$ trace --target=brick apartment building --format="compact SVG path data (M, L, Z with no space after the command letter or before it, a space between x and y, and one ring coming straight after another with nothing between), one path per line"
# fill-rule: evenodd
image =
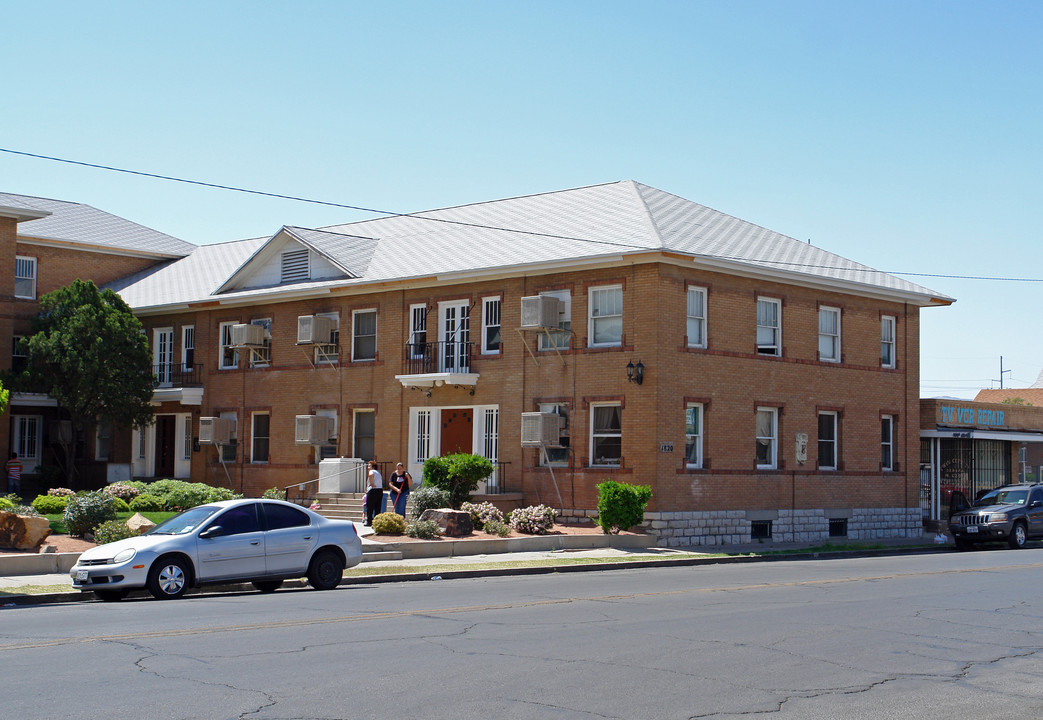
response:
M39 313L38 297L70 283L77 278L93 280L99 286L189 254L195 246L87 205L0 192L0 258L9 271L0 275L0 369L20 369L27 360L17 342L29 332L30 320ZM0 453L5 460L13 449L21 455L27 475L38 475L45 466L57 469L64 453L59 450L59 433L69 432L70 425L62 426L60 410L52 398L34 393L12 393L7 413L0 414ZM75 461L87 482L104 483L121 466L108 463L129 450L119 448L122 437L104 427L99 434L75 437Z
M152 340L159 377L155 424L134 434L129 459L133 476L189 477L253 493L315 479L321 457L341 456L405 462L417 478L424 458L457 450L482 453L498 465L485 490L562 508L566 516L591 515L596 505L596 484L608 479L653 486L649 523L664 544L716 544L769 536L778 539L908 536L920 533L918 352L919 308L950 304L951 298L645 185L628 181L315 229L284 227L270 237L199 247L189 256L111 284L134 308ZM561 415L562 439L547 451L522 447L522 414L538 412ZM216 446L198 442L201 419L215 429L214 418L236 421L220 425L230 441ZM321 428L308 444L297 444L301 415L326 416L303 432Z

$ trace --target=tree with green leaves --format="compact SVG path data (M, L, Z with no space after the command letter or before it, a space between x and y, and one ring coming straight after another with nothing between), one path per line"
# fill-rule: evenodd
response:
M9 392L3 385L0 381L0 414L4 413L7 407L9 399Z
M128 306L116 293L108 289L100 290L90 281L76 280L72 284L41 296L39 315L33 320L31 336L25 340L29 357L28 373L33 385L52 396L68 413L75 427L86 428L101 422L111 423L113 427L136 428L151 423L153 415L151 401L155 384L150 350L141 325ZM72 463L67 461L67 472L72 476ZM68 461L71 455L71 442L66 451Z

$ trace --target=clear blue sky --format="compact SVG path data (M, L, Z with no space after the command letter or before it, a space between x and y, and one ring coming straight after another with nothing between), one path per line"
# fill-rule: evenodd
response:
M406 212L626 179L635 179L890 272L1043 278L1043 1L638 1L412 2L1 2L0 67L4 68L0 147L392 211ZM198 244L271 234L284 224L321 226L371 215L128 176L0 153L0 190L87 203ZM1043 284L902 276L959 299L955 306L922 311L921 395L970 397L999 378L999 357L1004 356L1007 387L1029 386L1043 367L1043 336L1038 319Z

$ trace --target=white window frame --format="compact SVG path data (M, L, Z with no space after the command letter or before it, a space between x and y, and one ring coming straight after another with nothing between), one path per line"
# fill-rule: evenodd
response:
M896 368L896 343L895 339L896 321L896 317L889 315L881 315L881 367L886 368ZM885 358L885 348L888 348L890 352L890 359Z
M263 344L261 348L251 348L249 354L249 364L251 368L256 367L270 367L272 358L272 318L258 318L250 321L250 325L257 325L265 328L267 336L263 339Z
M486 355L500 354L502 345L502 303L501 296L482 297L481 354ZM495 328L498 339L494 347L490 342L490 331Z
M180 460L185 461L190 461L193 444L193 419L191 413L187 413L183 414L182 431L183 429L182 443L182 450Z
M372 418L373 428L373 434L372 438L373 446L373 457L376 457L376 413L374 409L356 409L353 411L352 444L352 455L359 458L362 454L358 453L359 429L359 420L360 416L365 415ZM373 458L361 458L367 460Z
M837 363L841 362L842 355L841 346L841 324L842 314L840 308L824 305L819 307L818 319L819 327L819 345L818 352L820 361ZM827 347L832 345L832 354L823 351L824 343ZM827 318L833 317L833 328L828 327L829 323Z
M160 387L168 387L172 385L174 365L174 352L173 348L174 336L174 327L153 328L153 361L154 373Z
M36 299L37 295L37 276L38 260L34 257L16 255L15 260L14 297L24 299ZM30 291L23 290L27 280L30 286ZM22 292L19 292L20 282L23 287Z
M331 342L327 343L317 343L314 352L314 360L316 365L322 364L329 365L333 365L339 363L339 339L340 329L339 324L340 316L339 312L333 312L329 313L316 313L314 317L324 317L333 320L334 326L331 332Z
M755 457L757 461L756 467L760 470L772 470L778 468L778 408L770 407L758 407L756 412L755 435L757 445L768 444L769 463L760 463L756 453ZM766 413L770 415L770 434L762 435L759 429L761 414Z
M564 310L562 319L557 325L563 332L538 333L538 351L544 351L569 349L571 337L571 312L572 308L571 293L569 289L541 291L539 295L543 296L554 297L562 301Z
M18 453L19 458L23 463L23 482L25 473L34 472L41 459L42 445L43 417L38 415L11 415L12 441L11 449Z
M568 466L568 461L570 438L570 428L571 412L567 403L561 402L548 402L537 405L540 413L552 413L565 417L565 427L562 434L563 448L545 448L547 463L544 460L543 452L539 453L538 462L539 466L544 467L549 466L553 467Z
M707 324L706 320L708 295L706 287L689 286L686 295L686 343L689 348L707 348ZM693 341L693 332L696 332L697 336Z
M768 297L758 297L756 301L756 346L758 355L782 357L782 342L781 338L782 322L782 303L780 299ZM762 306L769 307L774 307L774 324L762 324ZM769 330L773 337L771 342L762 341L762 330Z
M195 339L195 329L194 325L186 325L182 326L181 339L181 358L182 372L189 373L193 372L194 361ZM191 357L188 355L191 351Z
M222 370L237 369L239 365L239 355L238 350L232 349L231 340L231 327L236 324L236 321L227 321L219 323L219 338L218 369ZM231 351L231 363L226 363L226 354Z
M695 402L688 402L685 407L685 463L687 469L701 469L703 465L704 404ZM688 432L691 425L689 418L693 412L695 420L694 425L695 433ZM694 452L695 456L694 461L691 456Z
M589 416L590 426L589 461L591 467L621 467L623 458L622 453L622 410L620 402L602 402L600 403L591 403ZM620 451L620 457L614 462L599 462L595 454L596 441L600 438L615 438L619 437ZM598 431L595 421L598 408L615 407L619 413L620 427L618 431L608 430Z
M588 347L618 347L622 345L623 327L623 289L621 284L597 286L588 288ZM597 326L608 324L614 325L617 321L619 326L618 339L596 342Z
M895 449L894 434L894 416L890 415L881 415L881 471L893 471L894 467L894 453ZM885 449L888 455L889 462L885 464L883 456Z
M378 322L378 312L376 308L352 310L352 362L374 362L377 358ZM359 328L358 319L360 315L373 315L373 331L372 335L360 335L358 331ZM358 357L359 350L357 341L361 338L368 338L373 337L373 352L372 357Z
M271 414L267 411L255 411L251 413L251 455L250 460L251 464L267 464L270 462L271 450ZM262 436L266 443L266 450L264 459L258 459L258 454L257 442L259 438L257 431L257 419L261 416L267 417L268 427L267 435Z
M835 471L839 468L839 413L835 411L819 411L817 417L817 461L819 470ZM822 419L829 419L832 430L833 437L823 439L822 434ZM825 463L823 457L823 450L824 446L832 450L832 463Z
M410 304L409 313L409 336L408 340L410 359L423 359L428 341L428 308L426 304Z

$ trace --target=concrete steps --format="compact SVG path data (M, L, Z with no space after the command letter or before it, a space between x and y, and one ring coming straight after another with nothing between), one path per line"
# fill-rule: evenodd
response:
M320 504L319 514L332 519L342 519L360 523L364 522L365 516L363 507L365 498L365 493L318 493L315 500ZM412 509L412 501L410 497L407 501L407 519Z

